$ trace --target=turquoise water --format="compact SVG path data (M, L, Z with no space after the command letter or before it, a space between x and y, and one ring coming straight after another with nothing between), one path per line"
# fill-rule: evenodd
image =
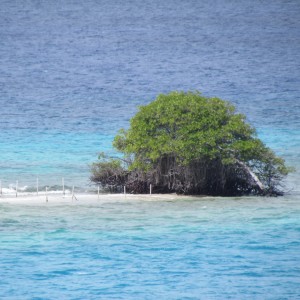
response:
M112 1L79 0L53 1L20 1L2 0L0 8L0 180L4 193L12 192L17 180L21 191L34 191L37 177L41 189L61 190L62 176L67 187L75 186L76 192L96 189L89 183L89 166L101 151L112 152L111 142L118 129L129 126L129 120L136 113L138 105L148 104L157 94L177 90L199 90L207 96L216 96L231 101L257 130L259 137L298 170L285 181L286 196L279 198L216 198L149 201L123 199L88 201L78 193L79 202L60 204L29 204L32 195L24 199L24 204L13 204L6 193L0 200L0 299L151 299L159 297L165 299L299 299L300 207L300 6L299 0L251 1L146 0Z
M0 210L0 277L0 299L153 299L159 297L163 299L298 299L300 295L299 267L300 251L300 203L296 197L264 198L197 198L147 201L143 200L127 200L121 197L108 200L85 201L83 197L75 203L51 204L51 198L48 204L13 204L1 199Z

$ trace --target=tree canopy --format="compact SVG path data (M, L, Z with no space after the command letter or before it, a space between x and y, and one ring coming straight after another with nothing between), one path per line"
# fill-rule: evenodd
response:
M228 102L217 98L204 97L198 92L172 92L168 94L161 94L150 104L139 107L139 112L130 120L130 126L128 130L121 129L113 141L113 146L124 156L120 158L109 158L103 154L99 157L99 161L93 164L91 180L105 187L117 189L124 184L131 193L146 193L151 183L155 192L174 192L186 194L231 195L256 194L280 194L280 182L292 170L285 166L284 160L280 158L257 137L255 129L247 123L244 115L236 112L235 107Z

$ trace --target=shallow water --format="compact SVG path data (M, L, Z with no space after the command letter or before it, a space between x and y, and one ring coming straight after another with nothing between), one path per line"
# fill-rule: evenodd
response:
M15 204L2 200L0 206L0 276L0 299L152 299L158 297L165 299L293 299L300 297L299 267L300 251L300 203L296 197L265 198L191 198L148 201L136 199L127 201L122 196L105 201L97 200L85 202L84 197L73 203L65 203Z

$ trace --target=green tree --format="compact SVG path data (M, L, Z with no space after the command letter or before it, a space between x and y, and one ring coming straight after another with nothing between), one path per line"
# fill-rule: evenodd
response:
M128 130L121 129L114 140L113 145L123 155L123 159L115 167L112 163L116 164L116 157L112 160L102 157L92 168L92 181L108 186L105 171L110 170L110 186L118 187L121 183L127 186L128 191L143 193L149 191L149 184L152 184L154 192L174 192L188 194L230 195L257 194L280 194L280 182L292 170L285 166L284 160L276 156L272 150L265 146L261 140L257 138L255 129L245 122L245 116L236 112L235 107L228 102L217 98L210 98L202 96L199 92L172 92L166 95L162 94L149 104L140 107L138 113L130 120L130 126ZM120 180L111 180L118 177Z

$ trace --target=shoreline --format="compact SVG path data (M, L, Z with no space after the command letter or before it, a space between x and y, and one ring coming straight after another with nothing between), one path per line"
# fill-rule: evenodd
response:
M21 204L82 204L102 202L108 202L112 201L117 202L138 200L136 201L152 201L171 200L184 199L207 198L213 198L209 196L192 196L172 194L126 194L121 193L115 194L108 194L80 193L74 194L74 198L70 192L64 196L61 192L59 193L49 193L47 196L46 193L41 193L37 195L33 193L32 194L24 193L25 194L20 193L17 197L15 195L9 194L0 195L0 203Z
M17 198L15 195L9 194L0 195L0 204L38 205L82 205L89 204L91 205L104 203L139 202L148 202L171 201L183 200L190 201L211 201L218 200L231 202L245 200L245 201L254 200L259 202L268 203L275 201L282 200L289 202L289 200L296 201L300 200L299 193L276 197L250 196L228 197L223 197L200 195L188 195L166 194L126 194L121 193L115 194L102 193L104 194L90 193L79 193L72 196L72 193L68 193L64 196L61 191L47 194L42 192L38 195L31 193L20 193Z

